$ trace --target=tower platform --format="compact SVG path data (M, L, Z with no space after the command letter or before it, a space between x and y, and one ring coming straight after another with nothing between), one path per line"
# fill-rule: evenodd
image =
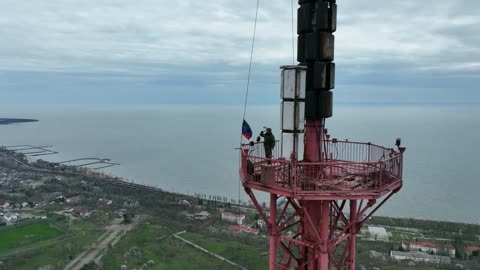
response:
M264 157L264 148L262 143L246 144L242 145L240 174L244 188L262 191L290 198L305 200L375 200L390 192L399 190L402 186L403 148L396 150L369 143L333 140L325 140L323 150L324 156L322 162L304 162L284 157L279 157L280 150L274 150L274 158L268 159Z

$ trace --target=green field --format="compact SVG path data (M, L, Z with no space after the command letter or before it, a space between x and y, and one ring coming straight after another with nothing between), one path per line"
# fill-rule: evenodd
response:
M0 264L0 270L6 269L25 270L37 269L43 266L49 265L56 269L62 269L70 260L83 251L85 247L96 241L104 232L103 228L87 221L86 221L80 219L73 221L69 227L69 235L61 236L50 240L37 243L37 246L42 246L42 249L37 249L33 252L20 253L21 255L6 259L2 259L4 263L3 268Z
M236 270L238 268L202 252L194 248L171 236L173 231L161 226L147 226L143 225L137 229L128 233L105 257L103 263L103 269L119 269L121 264L127 265L129 269L141 267L147 261L152 260L156 263L147 269L180 269L197 270L209 269ZM202 235L201 234L181 234L182 237L192 240L196 243L205 247L240 264L246 263L247 259L245 257L243 262L236 260L237 248L237 243L234 241L212 239ZM239 252L241 256L245 256L253 260L250 265L244 265L249 269L267 269L268 264L267 259L268 256L258 256L259 253L257 248L242 244L240 244Z
M233 239L228 240L209 237L201 234L193 233L185 233L180 236L206 249L241 265L248 269L268 269L268 255L265 253L269 250L261 250L260 248L237 242ZM264 254L263 256L259 254Z
M21 224L13 226L0 231L0 254L14 250L20 249L24 247L29 247L41 242L58 237L64 233L53 227L46 221L40 221L42 222L37 222L23 225Z

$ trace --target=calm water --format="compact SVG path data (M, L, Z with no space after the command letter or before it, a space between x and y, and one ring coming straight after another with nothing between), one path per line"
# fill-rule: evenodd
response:
M16 125L0 126L0 145L30 144L39 145L53 145L61 154L43 157L48 160L58 161L82 157L107 157L123 165L108 170L114 174L126 177L138 183L146 183L177 192L214 194L238 198L238 152L233 149L239 145L242 110L238 107L165 106L148 107L128 106L103 107L98 106L66 107L18 107L3 108L0 117L35 118L41 122ZM480 145L476 142L480 132L479 107L440 106L357 106L337 105L333 117L326 121L331 135L340 139L349 138L356 141L368 141L387 146L392 146L396 137L401 137L407 149L405 163L405 186L379 213L384 215L460 221L480 223L480 212L477 208L480 203L480 179L478 175ZM278 131L279 123L279 107L249 107L246 117L255 133L259 132L262 126L269 126ZM247 198L241 191L242 198Z

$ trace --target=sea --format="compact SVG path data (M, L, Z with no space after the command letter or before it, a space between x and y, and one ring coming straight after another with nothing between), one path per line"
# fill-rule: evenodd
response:
M238 147L241 141L241 129L243 108L238 106L170 105L56 105L43 106L20 105L16 106L1 106L0 118L35 118L38 122L0 126L0 145L51 145L58 154L37 157L56 162L87 157L107 158L122 165L109 168L104 171L138 183L151 185L170 191L189 194L219 195L234 199L248 200L239 184L239 154ZM393 196L377 214L386 216L419 218L472 223L480 223L480 145L477 141L480 137L480 107L471 105L385 104L341 104L335 106L333 117L326 120L326 125L332 137L354 141L370 142L385 146L393 146L396 138L402 138L402 145L406 147L404 166L404 185L401 191ZM248 106L245 118L252 128L255 137L264 126L271 127L279 139L280 106Z

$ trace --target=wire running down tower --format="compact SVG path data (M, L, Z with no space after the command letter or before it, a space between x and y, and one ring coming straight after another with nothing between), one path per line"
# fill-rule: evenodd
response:
M298 49L297 58L299 65L281 67L281 77L282 137L272 159L265 158L260 143L242 145L240 174L244 188L267 225L270 243L269 262L269 269L299 269L304 270L355 269L356 236L362 226L390 197L401 189L404 147L400 147L400 140L396 141L397 149L379 146L370 142L366 143L338 140L330 137L325 126L325 119L332 117L333 107L332 90L335 84L334 43L334 34L336 28L337 6L335 0L299 0L298 19ZM253 190L270 193L270 206L268 212L261 207Z

